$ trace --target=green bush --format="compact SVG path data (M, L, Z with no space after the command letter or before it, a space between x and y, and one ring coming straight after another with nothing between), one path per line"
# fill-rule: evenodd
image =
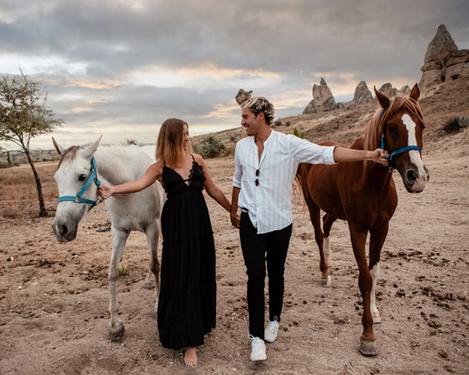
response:
M447 134L456 133L464 129L465 128L469 127L469 118L458 116L457 116L450 119L444 124L443 129Z
M198 150L200 150L200 154L205 158L212 158L220 156L225 150L225 146L217 139L212 136L209 136L209 137L202 141Z
M301 131L296 128L295 128L293 132L293 136L294 135L300 138L304 138L304 132Z

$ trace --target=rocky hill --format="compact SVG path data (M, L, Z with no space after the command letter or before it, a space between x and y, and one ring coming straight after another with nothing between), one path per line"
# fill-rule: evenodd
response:
M332 141L344 144L351 144L355 138L361 135L371 116L374 112L378 105L374 99L360 105L338 108L329 111L288 117L277 119L272 126L275 130L290 134L295 134L317 143L328 141ZM451 121L460 117L464 126L469 118L469 79L462 79L441 83L433 89L431 94L424 97L420 100L424 117L426 128L424 135L424 140L427 149L443 147L439 142L447 142L448 135L443 128ZM198 152L209 137L218 144L223 144L224 148L220 154L222 155L231 153L234 149L236 141L245 136L244 128L240 127L235 129L193 137L192 142ZM464 134L460 141L469 144L469 132L463 127L461 129Z
M440 142L447 143L447 133L444 129L446 125L454 120L461 124L454 126L455 131L462 130L465 134L456 138L462 142L469 143L469 132L465 130L469 117L469 50L458 50L445 26L440 25L434 39L430 42L425 55L420 82L422 94L420 100L427 128L424 134L424 141L428 148L437 147L443 147ZM372 114L377 107L377 103L364 81L358 84L352 101L345 103L336 103L331 91L323 78L318 85L313 85L313 99L300 115L277 119L272 127L276 130L300 136L317 143L325 141L332 141L344 144L351 144L356 137L361 135ZM200 152L210 136L210 145L216 145L220 150L219 155L227 154L233 151L236 142L245 134L243 128L239 128L195 137L192 140L196 150ZM379 90L391 97L398 95L408 95L410 91L408 84L399 89L393 87L391 83L384 83ZM436 73L428 69L438 65L439 79L435 79ZM410 86L415 83L409 82Z

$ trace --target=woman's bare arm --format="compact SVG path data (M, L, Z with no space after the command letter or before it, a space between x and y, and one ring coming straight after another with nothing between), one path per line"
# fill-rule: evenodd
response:
M220 188L216 185L211 176L206 165L204 160L201 155L194 154L195 159L198 164L202 166L205 178L204 185L205 188L210 197L211 197L217 202L226 210L231 213L231 206L228 200L225 195Z
M124 194L136 192L140 191L144 189L152 184L161 176L162 172L162 163L158 162L151 164L150 166L142 177L136 180L117 185L100 185L99 191L100 195L105 199L115 194Z

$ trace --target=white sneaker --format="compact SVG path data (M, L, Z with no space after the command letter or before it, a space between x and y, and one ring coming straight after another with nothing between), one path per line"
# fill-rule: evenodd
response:
M267 359L265 342L261 338L257 337L250 336L251 342L251 349L250 360L253 361L263 361Z
M275 341L277 337L279 328L279 322L275 319L272 321L270 321L265 329L264 336L264 340L269 343L271 343Z

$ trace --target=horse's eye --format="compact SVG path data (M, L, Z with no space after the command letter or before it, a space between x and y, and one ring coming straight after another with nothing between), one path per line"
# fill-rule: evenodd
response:
M396 135L398 132L398 131L397 127L393 126L391 126L387 129L389 129L389 131L392 135Z
M80 176L79 174L78 180L82 182L86 180L86 176L85 174L81 174Z

